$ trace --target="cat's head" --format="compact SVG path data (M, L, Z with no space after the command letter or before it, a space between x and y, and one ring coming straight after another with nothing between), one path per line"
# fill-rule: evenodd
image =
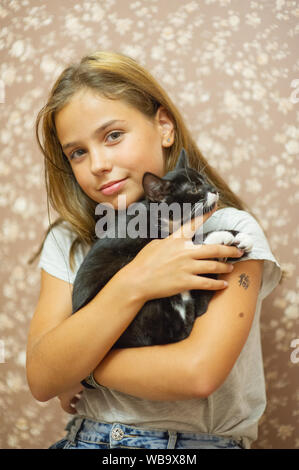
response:
M215 206L219 197L216 189L197 171L189 166L188 157L185 149L182 149L176 167L161 178L149 172L144 173L142 182L146 199L151 202L170 204L176 202L180 204L191 203L192 207L197 204L202 203L202 213L210 212Z

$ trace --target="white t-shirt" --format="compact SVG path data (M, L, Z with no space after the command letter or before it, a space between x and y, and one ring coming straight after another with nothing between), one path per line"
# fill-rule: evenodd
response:
M265 409L266 403L265 385L260 335L260 317L262 301L277 285L281 276L281 269L270 249L262 229L255 219L246 212L231 208L224 208L215 212L204 224L204 232L229 229L250 234L253 241L253 249L241 262L245 259L257 259L264 260L263 278L258 297L255 315L248 338L233 368L223 384L207 398L172 401L152 401L135 397L100 386L96 389L85 389L80 400L76 406L78 415L107 423L121 423L147 429L167 430L181 432L206 433L232 437L245 447L250 448L252 442L257 439L258 422ZM83 249L78 249L75 258L76 268L72 272L69 263L69 251L74 235L65 223L54 228L47 236L40 259L39 266L52 275L73 284L78 269L86 254Z

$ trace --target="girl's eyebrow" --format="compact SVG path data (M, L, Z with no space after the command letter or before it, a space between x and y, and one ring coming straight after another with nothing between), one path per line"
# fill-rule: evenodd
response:
M99 127L93 132L92 136L95 136L102 132L108 127L117 123L122 122L122 123L127 121L116 119L112 119L114 120L110 120L103 124ZM78 142L75 141L62 145L63 152L64 151L71 147L77 146L80 143Z

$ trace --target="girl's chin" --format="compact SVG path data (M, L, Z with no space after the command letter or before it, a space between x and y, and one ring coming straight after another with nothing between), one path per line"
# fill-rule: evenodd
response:
M116 195L112 198L108 198L104 201L97 201L103 204L105 204L106 203L111 206L116 210L123 210L127 208L134 203L138 202L144 198L144 192L142 191L137 192L139 193L133 194L127 194L125 193L121 194L121 193Z

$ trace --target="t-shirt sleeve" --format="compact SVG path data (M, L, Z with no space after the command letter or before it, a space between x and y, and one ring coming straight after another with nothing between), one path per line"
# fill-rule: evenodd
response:
M48 234L45 240L39 261L38 266L50 274L69 283L74 283L75 273L70 269L69 258L69 253L74 236L69 229L65 227L61 224L53 228Z
M217 230L236 230L247 234L251 237L253 244L252 250L240 260L235 261L240 262L250 259L255 259L264 260L264 267L260 295L261 299L263 299L270 294L279 283L281 276L281 269L280 265L272 252L267 239L261 226L253 216L247 212L231 208L225 208L216 212L214 221L212 221L214 216L210 217L210 229Z

